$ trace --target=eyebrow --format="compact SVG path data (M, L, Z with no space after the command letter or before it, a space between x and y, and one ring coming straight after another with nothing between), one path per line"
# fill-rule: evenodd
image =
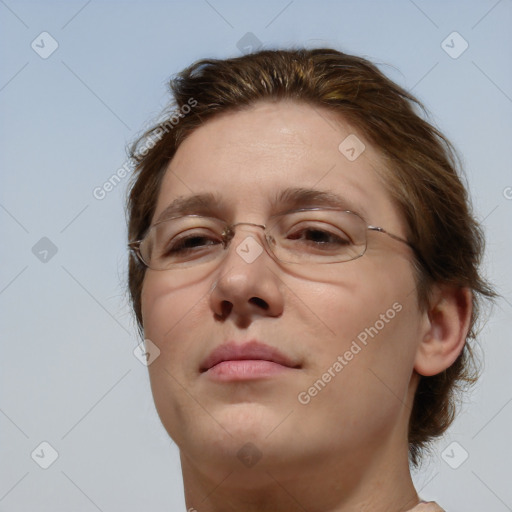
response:
M364 218L366 217L366 212L361 206L338 194L328 191L296 187L292 187L284 190L277 194L274 200L274 205L279 205L280 210L279 213L283 213L287 210L310 207L322 207L339 208L343 210L348 210L358 214Z
M201 194L195 194L190 196L180 197L173 200L162 212L158 217L154 223L158 223L164 220L180 216L192 214L210 216L215 216L215 214L219 209L219 205L223 203L221 195L210 193L205 193Z
M291 187L278 192L271 201L272 214L281 214L291 210L310 207L322 207L339 208L343 210L350 210L366 219L366 212L361 206L357 205L346 198L332 192L322 190L297 187ZM170 203L157 218L155 223L175 217L194 214L214 217L219 216L227 210L227 203L219 193L202 193L176 198Z

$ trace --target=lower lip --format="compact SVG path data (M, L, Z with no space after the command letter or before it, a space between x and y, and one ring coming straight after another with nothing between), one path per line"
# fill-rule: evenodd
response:
M205 373L216 380L224 381L237 380L248 380L274 376L274 375L293 369L271 361L259 360L230 360L219 363L208 370Z

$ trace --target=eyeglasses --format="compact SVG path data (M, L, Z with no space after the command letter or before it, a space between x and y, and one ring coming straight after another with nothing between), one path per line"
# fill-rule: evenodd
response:
M235 235L235 229L243 225L263 229L263 247L252 237L251 243L247 243L247 237L237 248L238 254L248 262L255 259L265 248L268 254L277 261L306 269L311 266L347 262L363 256L367 248L367 232L372 231L384 234L395 240L412 247L408 241L379 227L369 225L356 213L345 210L330 208L303 208L270 217L268 226L244 222L229 224L217 218L198 215L186 215L163 220L151 226L142 239L129 243L129 247L137 256L142 264L154 270L193 269L221 261L226 254L231 241Z

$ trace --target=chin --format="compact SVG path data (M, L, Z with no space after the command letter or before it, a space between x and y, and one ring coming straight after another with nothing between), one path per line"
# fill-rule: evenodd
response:
M281 439L274 440L270 437L258 439L226 435L219 439L208 437L201 439L195 438L190 445L179 446L182 463L192 465L216 481L221 481L225 478L229 478L229 485L242 490L255 490L275 483L269 474L284 480L299 467L305 463L304 454L298 449L296 443L284 443ZM244 431L240 429L240 434Z

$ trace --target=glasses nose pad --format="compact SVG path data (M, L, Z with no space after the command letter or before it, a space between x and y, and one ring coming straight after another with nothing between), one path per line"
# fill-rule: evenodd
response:
M273 235L266 231L265 230L264 237L266 242L267 248L273 256L277 258L275 249L277 245L277 243Z
M246 222L242 222L229 226L227 226L223 232L223 239L225 242L225 249L235 237L235 229L239 226L245 226L251 228L262 228L258 230L254 229L246 229L244 233L239 233L239 241L234 246L235 251L245 262L251 262L258 258L261 253L265 251L271 258L277 258L274 252L275 240L271 235L267 233L267 227L264 225Z
M223 248L226 249L235 235L235 230L234 232L233 226L226 226L222 232L221 235L222 240Z

